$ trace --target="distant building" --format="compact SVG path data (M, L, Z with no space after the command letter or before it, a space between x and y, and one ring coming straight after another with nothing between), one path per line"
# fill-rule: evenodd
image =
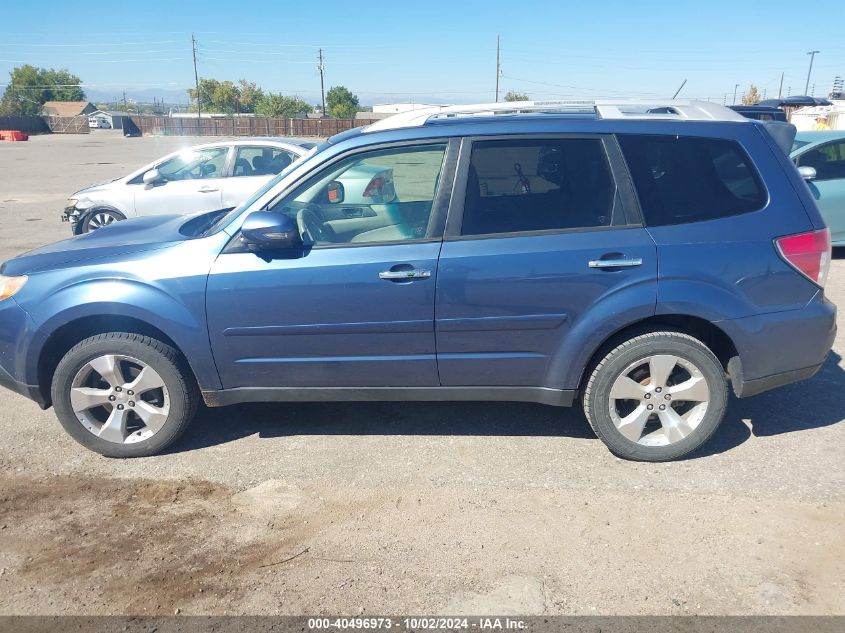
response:
M371 110L357 112L355 118L358 120L379 120L401 113L421 109L435 107L443 107L442 105L436 104L406 103L394 103L392 104L379 104L373 105Z
M375 114L394 114L406 112L414 110L435 107L444 107L439 104L404 103L395 103L391 104L377 104L372 106L372 112Z
M127 112L119 111L112 111L96 110L93 112L88 113L89 118L93 117L106 120L112 129L124 129L131 114Z
M92 103L87 101L48 101L43 104L42 109L43 113L48 116L67 117L72 117L90 114L97 111L97 107Z
M790 118L790 122L800 131L811 131L815 129L816 121L819 116L825 116L826 123L831 130L845 130L845 100L832 100L832 106L815 106L800 108L793 111Z

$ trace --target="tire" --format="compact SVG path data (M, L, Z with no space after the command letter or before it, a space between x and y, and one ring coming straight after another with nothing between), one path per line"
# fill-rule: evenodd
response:
M726 374L720 362L708 347L692 336L672 331L658 331L638 335L616 346L600 360L591 373L583 397L584 412L593 430L614 454L624 459L653 462L673 460L699 448L713 435L724 416L728 399Z
M94 209L88 212L83 219L80 225L80 234L88 233L118 221L125 220L125 216L117 211L110 209L101 208L99 209Z
M153 338L131 333L112 332L93 336L78 343L60 360L53 377L51 392L53 404L58 418L65 430L80 444L104 456L121 458L149 456L164 450L181 436L193 418L199 402L199 390L187 365L175 349Z

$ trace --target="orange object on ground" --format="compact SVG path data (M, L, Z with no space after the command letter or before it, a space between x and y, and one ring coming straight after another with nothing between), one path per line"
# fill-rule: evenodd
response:
M28 135L20 131L16 130L0 130L0 139L11 141L24 141L28 140Z

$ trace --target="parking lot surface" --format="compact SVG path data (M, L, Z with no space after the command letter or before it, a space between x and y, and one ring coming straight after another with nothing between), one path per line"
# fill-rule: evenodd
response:
M593 435L579 410L506 403L350 403L251 405L201 411L184 438L166 455L136 460L108 460L80 447L63 432L52 412L3 389L0 400L0 614L165 614L174 613L255 614L370 613L393 614L845 614L845 321L840 310L839 335L826 365L814 379L742 401L732 398L724 424L704 449L677 463L631 463L614 458ZM89 136L46 136L0 146L0 261L70 234L58 219L66 198L80 187L119 176L172 150L201 141L177 137L125 139L115 132L94 130ZM827 294L845 307L845 252L833 260Z

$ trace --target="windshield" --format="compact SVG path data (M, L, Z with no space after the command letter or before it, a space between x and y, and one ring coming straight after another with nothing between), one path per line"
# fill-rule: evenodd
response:
M252 205L274 187L294 169L297 168L302 161L306 160L321 150L326 144L320 144L313 147L299 159L286 167L276 176L257 190L245 201L221 216L203 232L203 236L210 235L218 231L232 219Z

